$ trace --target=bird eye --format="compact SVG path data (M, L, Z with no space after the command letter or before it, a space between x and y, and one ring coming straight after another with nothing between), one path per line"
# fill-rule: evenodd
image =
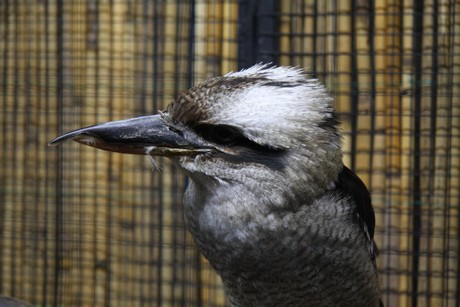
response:
M236 132L232 129L227 127L222 126L218 126L214 128L211 128L212 132L211 133L213 141L214 141L221 144L229 145L233 144L237 137L238 136Z
M231 127L223 125L211 125L203 124L194 128L196 132L200 134L204 138L211 142L223 145L235 145L242 137L240 133L235 129Z

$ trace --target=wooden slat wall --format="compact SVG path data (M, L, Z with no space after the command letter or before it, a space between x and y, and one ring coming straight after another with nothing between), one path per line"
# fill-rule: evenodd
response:
M57 226L47 222L54 219L56 213L52 205L56 202L55 194L55 166L51 162L57 159L56 153L47 153L45 144L52 135L57 122L56 81L49 78L49 74L55 74L57 64L48 58L37 56L56 53L56 42L47 42L47 35L55 35L56 29L48 25L54 21L45 14L56 14L56 7L51 7L46 10L43 6L7 5L2 3L1 9L0 31L1 35L0 44L1 55L0 66L0 103L1 107L0 124L1 129L0 138L1 145L0 158L0 292L33 300L52 297L55 274L56 242L52 239Z
M0 6L3 18L0 23L2 54L1 124L5 131L0 136L2 147L0 230L0 294L20 297L27 301L48 305L80 306L110 305L114 306L139 305L143 303L174 305L195 305L200 302L224 303L222 288L214 273L199 255L184 227L181 203L186 176L167 160L158 161L162 170L149 172L153 168L147 158L111 154L70 144L56 149L46 147L46 143L61 132L96 123L156 112L164 108L179 92L188 88L192 83L236 68L236 0L197 4L195 37L191 38L192 28L191 5L183 2L70 1L62 2L10 2ZM203 262L203 272L196 272L198 262Z
M39 305L88 306L193 305L220 306L226 303L220 281L207 262L199 255L183 225L181 199L186 184L185 175L167 160L157 159L162 171L154 170L148 158L107 153L71 144L55 149L46 147L47 142L61 132L96 123L157 112L165 107L179 92L199 81L237 69L237 0L196 1L194 7L183 1L74 1L10 1L0 5L0 127L0 271L0 294L19 297ZM372 192L377 224L376 240L381 251L378 262L385 306L410 306L417 300L418 306L456 305L458 292L460 148L460 6L454 0L424 0L421 33L414 33L414 2L396 0L374 1L348 0L341 1L291 0L279 2L280 14L279 37L280 51L279 64L305 67L326 84L334 96L344 131L345 164L353 167ZM413 294L414 234L414 214L419 208L421 225L417 293ZM416 87L421 90L420 117L415 117ZM417 35L423 35L419 57L413 54ZM420 200L416 201L414 186L416 175L420 178ZM421 76L415 76L414 62L420 60ZM414 152L417 142L420 146L420 157ZM419 122L421 132L414 131ZM420 173L415 173L417 160Z

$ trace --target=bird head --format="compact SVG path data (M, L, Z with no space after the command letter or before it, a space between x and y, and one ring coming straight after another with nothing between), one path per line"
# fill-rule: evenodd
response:
M265 65L256 65L251 68L211 79L195 86L180 95L160 114L110 122L69 132L51 141L50 146L68 140L73 140L83 144L110 151L170 157L180 165L197 185L211 187L215 184L240 187L239 192L246 186L255 197L266 198L268 203L282 207L284 197L313 198L322 193L337 177L342 167L341 137L333 111L333 101L323 85L316 80L308 77L301 69L290 67L269 67ZM267 195L266 190L273 191L273 195Z

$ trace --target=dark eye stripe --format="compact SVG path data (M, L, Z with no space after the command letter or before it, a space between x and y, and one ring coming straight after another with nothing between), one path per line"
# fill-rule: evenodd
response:
M262 164L270 168L279 170L283 168L284 166L282 157L285 152L285 150L270 147L259 144L245 137L239 129L226 125L219 125L201 124L194 127L195 132L209 142L230 147L232 147L234 154L217 153L214 155L224 155L226 160L235 162L236 163L249 163Z
M277 150L257 143L251 140L244 136L242 132L238 129L234 127L226 125L219 125L201 124L194 127L195 132L208 141L214 143L221 145L232 146L244 147L248 149L252 149L254 151L262 152L271 151L275 151Z
M237 145L243 146L248 145L249 142L258 145L244 137L242 133L236 128L226 125L218 125L202 124L194 127L195 132L201 136L208 141L212 142L217 144L230 146Z

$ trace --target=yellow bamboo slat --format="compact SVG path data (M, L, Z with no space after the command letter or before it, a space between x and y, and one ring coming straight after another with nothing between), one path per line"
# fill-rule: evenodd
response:
M225 73L231 71L235 71L237 68L237 33L238 11L238 7L237 2L233 1L224 1L222 4L222 11L223 9L221 24L222 22L222 55L221 53L222 58L221 62L220 71L221 73Z
M449 133L449 159L448 163L450 170L446 191L447 196L446 200L448 208L447 214L449 218L449 237L448 260L444 268L444 272L448 279L446 292L448 295L447 305L453 305L457 302L455 294L459 285L458 276L460 268L458 267L459 247L458 237L460 209L458 205L458 201L460 194L458 187L460 186L460 105L458 97L460 97L460 41L451 33L459 33L460 29L460 21L456 18L449 18L449 32L449 37L444 39L448 41L444 43L449 49L450 58L449 67L452 78L448 83L450 88L450 113L452 120ZM455 6L454 16L460 15L460 6Z
M390 80L387 79L388 70L392 68L387 64L391 59L386 56L387 49L391 46L391 41L388 40L388 35L391 39L392 27L394 22L389 15L391 8L391 3L386 3L382 2L375 3L375 32L374 36L375 82L375 112L373 138L374 146L373 151L371 180L372 184L371 189L376 197L373 197L373 204L376 210L389 213L381 216L377 215L376 221L377 229L397 227L400 224L394 220L399 217L395 209L388 205L387 195L396 196L386 192L391 183L392 178L388 176L387 168L389 168L391 161L387 159L388 150L391 150L392 142L388 137L386 132L392 133L391 115L387 112L392 110L391 103L386 95L387 90L391 87ZM397 255L383 255L377 259L380 270L398 270ZM398 241L398 237L394 236L381 236L379 242L381 249L397 250ZM384 276L381 276L382 284L390 290L395 290L399 288L398 276ZM395 299L390 296L390 301Z
M401 82L402 102L402 151L401 163L403 173L401 179L401 187L407 196L402 198L401 204L407 213L404 222L402 230L402 242L407 247L409 252L407 256L403 256L399 258L399 263L403 268L406 267L409 273L412 269L411 256L410 251L412 247L412 226L412 218L409 213L411 212L413 204L412 196L409 194L413 187L413 165L414 161L413 152L413 147L414 137L412 133L413 129L413 88L414 82L412 76L413 71L411 53L413 42L412 30L413 22L413 9L411 4L403 3L403 22L402 33L403 37L402 44L403 55L402 64L402 77ZM401 290L410 291L412 287L410 276L399 276ZM393 303L408 305L412 303L409 295L402 295Z
M385 184L386 204L390 204L389 212L392 213L389 225L383 227L391 226L395 232L404 233L408 223L407 209L404 205L405 201L401 187L402 169L402 139L401 135L403 127L400 118L402 103L399 93L401 81L401 62L402 46L400 44L399 33L401 33L403 21L400 19L399 8L401 3L397 1L389 1L386 13L387 17L386 27L385 48L383 52L389 54L386 58L383 82L385 87L382 92L384 103L385 125L385 169L381 169L387 178ZM407 263L404 259L404 255L403 251L407 249L407 238L402 235L394 236L389 240L390 250L399 251L395 256L389 256L390 261L394 263L392 267L401 272L407 270ZM399 291L403 291L407 288L408 278L407 274L400 274L389 281ZM399 299L399 304L404 303L405 297L401 296Z
M312 71L314 64L314 60L313 56L314 52L314 34L315 28L314 1L302 1L302 7L301 11L304 15L299 29L294 29L293 33L305 33L301 37L301 43L300 47L302 51L305 55L301 57L299 64L295 65L299 65L308 71Z
M429 144L429 152L433 152L436 157L430 157L428 163L429 172L427 172L428 178L431 177L429 182L427 182L429 193L425 206L429 206L429 227L427 231L430 233L427 237L428 255L428 269L431 273L428 282L427 291L434 293L442 293L443 284L444 282L442 274L443 266L443 256L445 245L445 237L443 236L445 229L445 218L443 213L444 196L441 197L443 186L445 189L446 169L438 169L440 163L445 165L445 157L446 141L445 137L447 121L443 117L439 117L440 113L444 113L445 103L442 105L443 96L442 83L435 89L432 88L433 79L432 72L438 70L438 76L441 77L445 72L442 68L442 64L437 67L433 67L432 56L426 56L424 62L424 76L423 78L424 92L433 94L433 89L439 97L436 100L437 109L435 114L432 114L433 99L431 97L426 100L431 110L427 110L425 122L429 122L430 126L424 134L427 139L426 143ZM424 31L431 33L438 30L439 24L434 24L433 16L434 12L434 1L428 1L425 6ZM438 47L438 37L428 36L423 42L423 46L424 54L432 54ZM443 305L443 297L434 294L426 305ZM440 135L433 138L432 131L434 129ZM436 114L436 118L432 120L427 120L431 117ZM424 80L430 80L428 83Z
M431 241L433 256L431 265L434 272L432 292L450 294L446 304L455 304L452 293L456 292L457 282L453 279L448 277L452 271L458 271L458 262L452 261L458 250L458 240L451 240L457 237L457 228L453 225L458 225L458 210L449 197L449 193L452 186L450 178L457 178L457 188L459 176L452 176L451 171L455 169L451 167L453 161L458 160L458 140L453 133L458 127L458 114L455 114L455 107L452 102L452 92L450 76L453 65L452 58L446 56L452 47L451 40L452 36L449 28L453 27L448 10L448 1L443 1L438 7L438 23L432 25L438 32L436 48L438 53L442 56L437 57L437 65L436 108L435 143L434 172L432 205L434 210L433 221L433 235ZM445 295L436 295L429 301L433 305L446 303Z
M207 7L205 11L206 29L206 35L204 39L206 43L206 64L207 71L205 72L207 77L212 77L217 67L217 72L220 65L220 59L222 55L223 27L222 23L223 9L223 2L210 2L206 4Z
M289 35L285 35L291 31L290 20L287 16L291 11L290 6L290 1L280 1L279 6L280 12L281 12L279 20L279 29L280 33L279 42L280 55L278 60L281 65L291 65L289 57L285 55L287 50L289 49L290 43Z
M352 44L351 35L351 20L350 11L351 1L346 1L340 2L326 1L322 5L318 5L321 13L325 14L323 25L318 24L319 36L325 36L324 41L318 38L317 51L320 54L325 53L324 67L320 67L320 71L324 74L326 74L326 78L322 80L331 91L335 100L336 112L344 114L340 116L342 127L346 132L351 130L351 123L349 115L351 110L351 100L352 80L349 72L351 67L351 60L350 56ZM342 147L345 154L343 159L346 166L351 164L351 156L351 134L345 133ZM337 35L330 35L335 32Z
M76 280L80 274L92 276L92 269L85 267L80 267L80 259L77 251L81 248L75 239L80 230L79 226L80 219L78 207L81 201L81 197L80 193L81 183L80 158L77 152L69 148L65 150L64 159L71 159L69 163L63 167L63 174L65 182L63 185L63 190L64 198L61 210L63 219L67 220L62 226L62 234L61 238L62 256L57 262L63 269L60 279L62 283L67 285L69 295L62 299L64 304L70 304L83 300L77 297L79 291L85 293L90 289L84 287L82 290L77 283L71 281ZM63 7L63 18L70 21L63 26L63 49L62 58L65 63L63 70L64 80L62 80L64 87L62 93L62 108L65 114L80 113L83 100L83 90L85 79L82 78L83 66L81 60L82 47L81 40L82 39L81 26L85 19L85 12L84 7L75 2L73 5L67 5ZM64 121L64 129L73 129L80 123L77 121ZM76 193L72 193L66 194L70 191L79 191ZM73 116L72 120L77 119Z

